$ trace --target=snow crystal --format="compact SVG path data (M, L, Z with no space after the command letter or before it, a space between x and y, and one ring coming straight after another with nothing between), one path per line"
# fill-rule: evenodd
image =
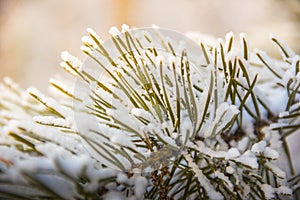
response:
M128 179L128 176L126 174L122 173L118 173L116 181L121 184L123 183L127 183Z
M185 153L184 156L184 157L188 163L189 167L191 167L191 168L195 174L196 177L198 178L199 182L204 188L208 195L210 199L218 200L219 199L223 199L222 195L218 192L216 191L207 178L202 172L199 168L194 162L192 158L189 154Z
M101 38L93 29L89 28L86 29L86 30L89 34L90 35L94 37L97 41L98 42L101 44L105 43L103 42L105 41L101 40Z
M257 143L256 143L252 146L251 151L258 154L262 153L265 149L266 147L266 142L265 141L261 141Z
M278 116L280 117L278 118L282 118L288 116L290 114L289 111L282 111L284 112L280 112Z
M8 85L12 86L16 86L16 85L10 77L4 77L3 80L3 82L7 84Z
M244 137L243 139L238 142L237 148L242 152L244 152L247 148L249 144L250 139L248 137Z
M20 121L16 120L10 120L7 125L8 126L4 127L4 132L7 133L12 132L17 133L18 131L18 127L20 127L21 123Z
M229 188L229 190L230 188L232 192L233 188L233 185L229 179L229 178L219 171L215 171L213 174L213 176L214 176L220 179L226 183Z
M124 200L126 199L121 192L115 191L110 191L105 194L103 199L106 200Z
M63 51L61 54L61 58L66 62L68 62L75 68L80 72L82 71L82 62L76 57L72 55L68 52L67 51Z
M173 66L172 65L180 62L179 61L178 59L180 59L176 57L172 55L168 57L168 62L169 66Z
M91 163L91 162L90 158L86 155L78 155L76 156L70 156L66 158L58 157L57 156L56 161L59 169L60 168L62 170L67 174L74 178L78 178L81 174L85 167L87 163Z
M147 111L143 109L137 108L133 108L131 111L132 114L138 117L140 117L148 121L152 121L150 120L153 119L153 116Z
M215 118L211 124L206 128L208 129L204 131L204 138L213 137L219 133L227 124L231 122L231 121L239 112L239 111L236 106L232 105L229 106L228 103L224 102L225 103L220 104L217 109Z
M69 115L70 113L70 108L68 108L61 106L61 104L54 99L49 97L47 97L38 90L35 88L29 88L28 87L27 92L35 97L36 97L47 106L52 109L56 111L61 115L65 117Z
M292 112L296 110L300 107L300 102L296 103L294 103L290 108L290 112Z
M261 131L264 135L265 133L266 142L267 140L270 144L270 147L276 149L278 149L282 147L282 142L280 133L277 131L271 131L269 127L264 127Z
M106 135L110 135L110 140L112 143L120 145L120 146L129 147L133 149L136 149L136 147L132 141L130 140L132 139L130 135L127 135L125 131L121 131L116 129L113 130L115 131L111 131L111 133Z
M235 170L233 167L229 166L227 167L226 168L226 173L231 174L232 174L236 171Z
M64 199L76 199L76 195L78 197L76 193L75 187L74 183L67 181L67 179L63 179L62 177L54 176L52 174L48 175L42 175L44 174L38 175L40 174L36 175L31 174L36 177L34 178L39 182Z
M97 34L93 29L89 28L87 28L86 31L92 35L95 36L93 35L97 35Z
M50 78L49 81L52 86L58 86L62 88L62 90L66 91L69 94L73 94L73 89L71 85L68 85L68 83L64 83L56 79L52 78ZM56 95L63 95L62 92L55 89L55 87L50 87L51 91L49 92L53 93L52 92ZM67 101L62 100L64 105L66 104L70 105L70 108L73 104L69 102L71 101L65 100ZM56 90L52 90L53 89L54 89ZM66 80L65 82L67 82Z
M246 37L246 33L243 33L243 32L239 34L240 38L245 38Z
M222 44L223 42L223 38L217 38L217 43L218 43Z
M274 129L278 129L286 125L283 123L273 123L270 125L270 129L273 130Z
M0 153L1 151L0 157L3 159L13 161L21 157L22 155L23 154L14 147L15 146L10 147L4 146L0 146Z
M240 157L240 153L237 148L233 148L229 149L227 153L225 158L226 160L238 157L239 155Z
M60 62L60 65L64 70L73 75L76 76L77 74L71 67L64 62ZM87 48L86 46L85 48Z
M87 47L97 48L97 44L95 42L91 37L87 36L83 36L81 40L82 40L82 43L85 44L81 47L86 47L87 49L91 49Z
M246 134L247 135L250 137L253 135L254 131L254 127L252 118L245 111L243 111L243 117L242 128L243 130Z
M109 168L105 168L97 170L93 170L95 169L91 167L89 167L87 171L87 175L89 179L93 182L99 182L100 180L104 180L109 178L117 176L117 171L114 170Z
M146 188L148 183L146 178L141 176L137 177L135 180L135 184L134 193L137 198L138 199L142 199L146 190Z
M254 53L255 53L261 57L264 62L270 66L272 66L272 70L277 74L284 74L284 71L280 68L274 63L274 60L273 60L268 56L266 52L263 51L258 49L254 49Z
M106 113L113 118L113 120L117 121L122 124L126 127L130 127L131 130L140 130L138 129L144 125L144 124L135 118L127 112L123 110L119 109L108 109L107 108ZM136 132L134 133L139 134L141 134L142 133Z
M250 167L254 169L257 169L258 167L257 159L254 154L250 151L249 150L247 151L239 157L235 159L238 162Z
M282 50L280 47L280 49L282 53L282 57L286 59L287 59L287 56L291 58L293 58L295 56L295 52L289 48L289 46L284 42L276 35L274 34L270 34L270 37L273 41L273 39L277 40L278 43L282 46L284 50L288 55L286 56Z
M89 85L89 88L94 91L95 90L97 89L97 82L95 81L91 81Z
M112 36L116 36L120 34L120 32L117 27L114 26L109 29L109 34Z
M226 41L229 41L231 37L232 39L234 36L233 32L228 32L225 37Z
M264 193L266 199L271 199L275 197L275 190L274 188L267 184L263 184L262 183L261 188Z
M31 158L33 159L19 160L15 163L16 167L22 172L26 173L27 174L35 174L38 172L47 171L51 171L55 170L52 160L45 158Z
M163 142L167 144L174 150L178 150L179 148L176 143L174 139L164 134L162 131L158 131L157 133L156 131L157 136L163 141L165 141Z
M264 151L264 155L265 157L273 159L273 160L278 159L279 155L279 154L276 150L269 148L271 147L266 147Z
M289 188L285 186L281 186L278 188L276 188L276 192L279 194L281 194L292 195L293 193L292 189Z
M53 125L63 127L69 127L70 125L67 121L62 118L58 118L51 116L35 116L34 118L33 116L33 120L39 123L47 125Z
M265 166L270 170L277 176L280 178L284 179L286 177L286 173L283 171L277 166L269 162L265 163Z
M245 197L247 197L251 191L252 189L249 185L242 181L241 184L240 182L242 189L243 187L243 193Z
M180 132L182 135L182 140L185 144L187 142L192 133L192 127L193 127L192 123L190 119L184 118L186 119L183 119L181 123L182 125L180 127Z
M153 24L150 26L154 29L159 29L161 27L157 26L159 25Z
M164 59L165 60L164 56L160 55L158 56L156 56L155 61L156 65L159 66L162 62L163 64Z
M131 29L130 28L127 24L123 24L122 27L122 33L127 32Z
M236 57L240 57L240 53L241 55L240 50L241 49L232 48L230 52L228 52L225 56L225 60L226 62L233 61Z
M214 151L213 149L206 147L206 146L203 142L199 141L198 140L197 145L196 145L190 142L187 143L186 146L189 147L196 149L200 150L198 151L213 158L225 158L227 154L227 152L223 151Z

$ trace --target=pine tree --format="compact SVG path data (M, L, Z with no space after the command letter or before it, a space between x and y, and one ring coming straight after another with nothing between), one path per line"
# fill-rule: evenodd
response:
M286 138L292 134L299 134L300 92L299 66L300 58L276 36L270 36L282 53L282 60L269 57L266 53L260 50L251 50L244 34L240 34L238 44L233 33L227 34L225 39L213 40L204 39L200 36L192 39L170 30L166 30L156 27L145 29L133 29L123 26L121 32L115 28L110 29L111 39L104 41L92 30L88 29L88 36L83 37L82 51L89 56L84 63L67 52L63 52L61 66L76 79L65 76L62 80L50 79L51 86L59 93L47 96L32 87L25 91L7 77L1 85L0 104L0 197L8 199L280 199L297 197L300 175L296 175Z

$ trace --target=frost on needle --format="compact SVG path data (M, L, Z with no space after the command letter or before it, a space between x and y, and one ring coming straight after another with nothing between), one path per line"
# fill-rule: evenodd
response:
M68 76L61 80L51 79L49 84L63 95L44 95L34 87L25 91L7 77L1 84L0 103L0 197L8 199L274 199L291 198L299 192L299 176L295 172L286 139L293 134L299 134L300 92L299 56L290 49L276 36L271 37L282 53L282 59L271 58L265 51L250 49L245 34L240 34L237 44L232 33L227 34L225 39L214 39L195 34L189 34L193 39L176 32L159 28L131 29L125 24L120 32L115 26L109 30L111 37L105 41L91 29L87 29L88 35L82 38L82 51L89 57L83 62L65 51L61 55L63 61L61 65L67 73L75 77L75 83L70 87Z

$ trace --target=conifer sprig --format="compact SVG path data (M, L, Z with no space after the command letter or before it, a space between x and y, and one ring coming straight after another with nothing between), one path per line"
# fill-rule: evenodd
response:
M0 156L0 197L22 199L106 199L115 198L152 199L280 199L284 196L291 196L299 190L299 175L295 175L286 138L292 134L299 134L299 57L276 37L271 38L279 47L283 54L283 61L272 59L264 52L257 50L251 50L244 34L240 34L240 44L236 44L233 33L228 34L225 41L219 40L214 46L204 42L198 43L176 32L157 28L143 29L132 29L124 25L121 32L114 28L110 29L111 39L104 41L92 30L88 28L88 36L83 37L82 51L91 58L83 62L66 52L62 53L63 61L60 66L77 79L74 88L68 88L64 81L50 80L51 85L66 97L62 100L48 97L33 88L23 91L7 78L1 86L4 91L0 97L1 152L7 152ZM281 163L289 161L289 172Z

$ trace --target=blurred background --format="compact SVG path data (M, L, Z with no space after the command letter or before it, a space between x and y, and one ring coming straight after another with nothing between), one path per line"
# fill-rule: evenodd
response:
M85 33L86 28L90 27L97 31L104 38L108 37L108 29L112 26L120 27L124 23L138 27L145 27L153 24L185 33L189 31L195 31L220 37L224 37L227 32L232 31L237 34L241 32L247 33L251 47L258 47L270 52L274 46L269 39L269 34L274 33L278 35L290 45L295 51L300 52L299 38L300 22L300 0L254 0L250 1L242 0L229 0L225 1L217 0L118 0L28 0L0 0L0 79L5 76L11 77L25 88L31 85L37 86L42 92L47 90L49 77L59 72L60 52L66 50L83 60L85 56L80 52L81 38Z
M5 76L11 77L24 88L34 85L43 92L47 91L49 78L60 72L59 62L61 62L60 51L67 50L84 61L85 55L80 50L82 36L86 34L86 28L90 27L97 31L104 39L108 37L108 31L111 26L120 27L123 23L138 27L146 27L155 24L161 27L176 30L183 33L194 31L223 38L227 32L232 31L236 34L243 32L247 33L250 43L250 48L260 48L278 57L277 49L269 39L270 32L278 35L290 45L296 52L300 53L300 0L228 0L224 1L220 0L84 0L0 0L0 80ZM291 146L297 147L299 143L299 138L289 137ZM296 158L296 168L300 170L300 160ZM297 157L299 149L294 148L292 154Z

